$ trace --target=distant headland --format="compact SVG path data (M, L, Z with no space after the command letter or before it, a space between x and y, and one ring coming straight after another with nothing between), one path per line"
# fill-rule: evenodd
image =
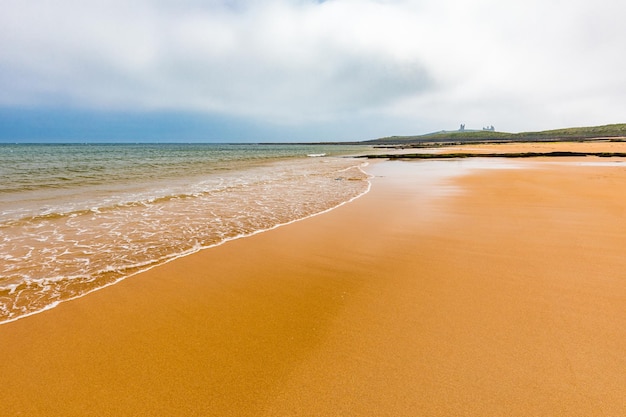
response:
M521 142L574 141L581 141L599 139L606 139L620 141L626 140L626 124L613 124L589 127L578 127L532 132L511 133L496 131L493 126L484 127L480 130L471 130L465 129L465 125L461 124L460 129L453 131L439 131L423 135L409 136L393 136L369 140L361 143L384 146L393 146L420 147L434 144L473 143Z

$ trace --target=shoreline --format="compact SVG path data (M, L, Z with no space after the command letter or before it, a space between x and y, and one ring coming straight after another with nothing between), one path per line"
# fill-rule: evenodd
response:
M268 228L256 230L252 232L231 237L227 237L220 241L209 245L196 247L185 252L181 253L155 261L145 268L140 267L136 271L100 286L87 291L79 295L64 299L55 301L41 309L16 317L4 320L0 320L0 326L51 310L66 302L70 302L117 284L127 279L159 267L166 264L202 251L218 247L229 242L250 237L262 233L266 232L320 215L327 213L353 201L367 194L371 188L371 182L368 174L362 169L369 164L365 163L356 168L368 177L365 191L349 199L327 209L292 220L274 225Z
M626 266L620 251L626 244L626 226L621 221L626 199L613 188L626 180L626 172L616 167L549 164L527 160L511 169L462 170L463 162L453 163L462 176L449 176L445 161L435 165L430 175L422 161L380 161L369 166L371 192L327 213L184 257L46 312L0 326L0 350L8 359L0 367L7 381L0 397L7 415L56 416L226 415L259 416L292 415L440 415L623 415L626 405L621 393L626 385L626 319L621 312L626 295L620 273Z

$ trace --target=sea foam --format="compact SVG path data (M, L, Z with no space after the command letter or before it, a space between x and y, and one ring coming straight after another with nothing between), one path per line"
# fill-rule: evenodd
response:
M59 192L48 184L37 191L32 178L27 190L5 192L12 197L0 204L0 213L10 213L0 220L0 323L18 319L113 284L137 273L185 255L235 239L255 234L332 209L361 195L369 189L368 177L361 168L362 161L332 156L306 157L312 152L305 147L300 155L282 155L287 151L280 149L274 157L267 156L268 150L236 149L232 152L247 154L243 159L231 154L229 163L220 162L214 165L207 159L205 172L198 172L198 155L192 155L193 172L189 172L184 160L167 157L167 150L156 147L142 151L166 153L160 160L167 167L160 173L158 164L151 165L152 177L144 173L137 180L126 173L116 173L108 185L90 175L86 183L78 183ZM108 152L118 151L115 164L121 171L124 165L120 160L119 149L107 148ZM182 175L172 176L172 165L178 165ZM15 210L10 206L20 205L20 192L24 210ZM138 154L143 153L140 148L133 151ZM80 151L73 155L79 159Z

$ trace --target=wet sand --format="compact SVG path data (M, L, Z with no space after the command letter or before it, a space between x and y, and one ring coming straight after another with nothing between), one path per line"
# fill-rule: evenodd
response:
M41 314L0 326L1 379L0 402L3 416L620 416L626 415L626 256L622 253L626 245L626 165L596 166L544 159L505 163L518 168L465 170L462 162L378 162L367 168L375 176L370 194L331 212L183 258ZM464 171L467 175L435 181L443 171Z

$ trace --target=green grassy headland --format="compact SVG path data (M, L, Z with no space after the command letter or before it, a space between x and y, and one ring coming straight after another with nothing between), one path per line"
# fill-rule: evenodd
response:
M401 146L418 147L426 145L442 143L511 142L556 141L581 141L602 138L621 140L626 137L626 124L611 124L602 126L569 128L534 132L511 133L494 131L447 131L423 135L411 136L394 136L376 139L363 142L368 144L384 146L388 145L395 146Z

